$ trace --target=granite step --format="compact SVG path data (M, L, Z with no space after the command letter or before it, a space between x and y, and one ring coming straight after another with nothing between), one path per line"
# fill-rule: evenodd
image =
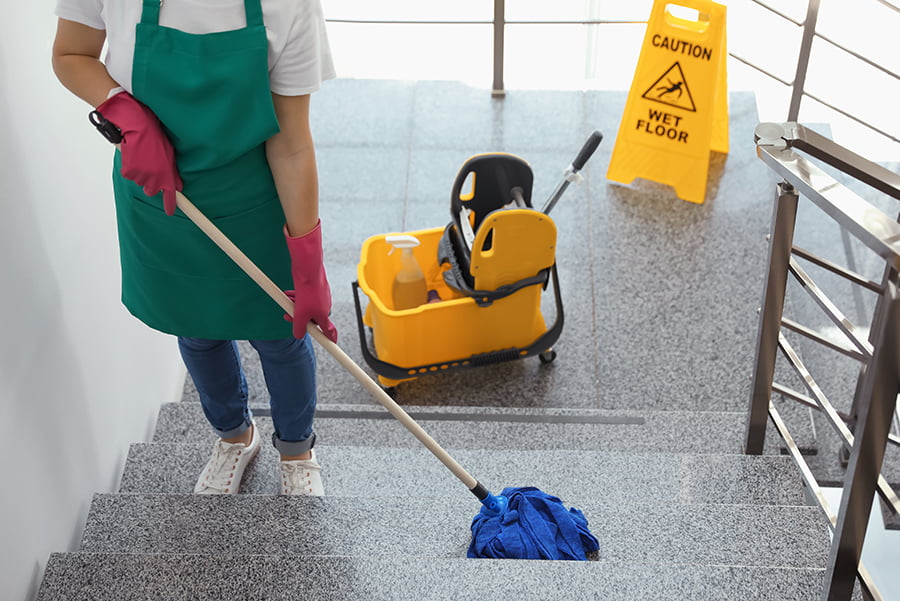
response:
M738 454L742 451L746 414L741 412L639 411L551 409L444 407L412 407L403 407L438 443L447 448L531 450L536 449L684 453L715 453ZM380 405L323 405L318 407L315 427L319 443L338 446L373 446L403 448L416 448L422 445ZM206 422L199 403L175 402L164 404L160 410L153 442L183 443L214 442L216 436ZM268 405L251 404L264 441L270 437L273 430ZM766 444L770 452L779 453L779 444Z
M522 561L517 559L500 561L433 558L418 558L414 563L380 555L369 557L289 557L274 555L213 555L70 553L51 555L37 601L144 601L151 598L172 601L218 601L241 598L249 601L309 599L320 601L447 601L488 598L534 601L558 600L649 601L719 601L725 599L748 601L806 601L819 598L825 570L793 568L665 565L644 563Z
M660 500L670 503L731 503L793 505L804 505L804 493L796 467L789 457L697 454L648 454L566 450L448 450L452 456L486 486L501 489L506 486L534 486L573 502L601 499L606 503ZM388 496L407 491L418 496L445 496L469 500L471 494L430 452L422 448L349 447L318 445L316 449L328 496ZM190 493L209 456L209 444L150 443L131 445L118 491L125 493ZM259 457L249 466L244 478L242 492L252 494L276 494L280 486L277 451L269 444L264 444Z
M808 460L810 467L822 486L839 487L843 485L847 470L844 462L848 457L842 453L844 446L841 438L834 430L824 416L816 414L819 445L820 451L816 457ZM885 451L882 466L882 473L887 481L896 488L900 488L900 446L888 442Z
M82 539L80 551L114 553L211 553L373 557L386 556L464 558L471 537L469 526L480 506L476 500L407 496L385 497L291 497L263 495L212 496L184 495L101 494L94 497ZM825 521L817 509L803 506L676 504L659 500L655 503L608 503L599 501L578 503L600 543L600 558L606 561L664 564L812 568L824 567L830 541Z

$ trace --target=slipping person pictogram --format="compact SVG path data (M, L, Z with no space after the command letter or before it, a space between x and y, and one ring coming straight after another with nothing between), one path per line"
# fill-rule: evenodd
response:
M686 77L678 61L671 66L643 93L642 98L693 112L696 112L696 106L687 83Z

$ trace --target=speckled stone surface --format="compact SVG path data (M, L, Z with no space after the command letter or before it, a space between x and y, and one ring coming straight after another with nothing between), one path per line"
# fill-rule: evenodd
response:
M828 425L822 423L819 429L818 456L807 458L810 465L823 485L838 487L842 486L846 474L846 470L840 459L843 446L837 434L832 431ZM896 488L900 485L900 447L889 444L885 450L882 472L890 484Z
M491 416L488 409L477 410L487 417L481 421L462 418L436 420L421 416L421 412L436 412L435 407L407 408L411 415L440 444L446 447L480 449L529 449L540 448L643 452L740 453L742 449L745 415L737 412L621 411L532 410L523 414L532 416L534 421L503 421ZM318 443L338 446L357 445L419 447L420 443L380 406L368 408L378 413L381 419L353 419L321 417L315 420ZM153 442L214 442L215 434L204 421L199 405L192 403L173 403L162 406ZM272 419L259 414L256 418L264 442L272 435ZM548 415L586 416L583 423L558 423L541 418ZM522 410L506 409L508 415L523 415ZM591 418L599 418L601 423L590 423ZM777 446L772 445L773 452L778 452Z
M757 119L753 94L736 92L730 98L731 149L728 155L713 154L706 202L700 206L677 199L670 188L641 180L628 187L606 181L605 174L626 96L624 92L515 91L501 100L457 82L378 82L337 79L318 92L311 116L319 154L320 194L327 267L334 294L333 319L341 332L341 345L355 361L362 362L351 290L363 241L370 235L442 226L450 222L449 195L459 167L472 155L487 152L511 152L529 161L535 173L534 202L541 208L588 135L596 128L606 137L583 172L588 181L570 188L551 214L559 230L557 254L566 318L555 364L543 366L535 359L424 378L399 386L398 400L415 404L563 407L618 409L742 410L747 396L771 205L771 183L765 166L756 158L752 135ZM331 359L320 352L320 389L323 402L364 402L367 396ZM347 98L366 98L367 111L346 111ZM260 378L255 378L252 395L265 400Z
M95 495L82 539L81 551L141 553L208 553L211 548L226 554L278 554L291 555L464 557L470 539L469 524L480 507L477 500L407 496L374 498L366 497L291 497L260 495L214 496L192 495L119 495ZM829 539L825 522L817 508L794 506L743 505L681 505L666 503L606 503L594 501L578 503L600 543L600 557L608 561L716 565L800 567L824 567Z
M567 323L555 348L560 355L551 366L533 359L422 378L398 386L397 399L404 404L428 405L678 410L744 410L747 403L774 192L775 175L756 156L753 131L758 122L752 93L730 93L729 154L712 153L706 200L701 206L678 200L669 187L639 179L626 187L604 179L626 97L626 92L514 91L501 100L457 82L336 80L319 91L311 116L318 149L327 264L334 294L333 319L341 331L341 346L356 362L363 364L351 291L362 243L370 235L442 226L449 221L449 190L460 166L470 155L497 150L525 157L535 172L534 196L540 206L558 182L562 170L592 130L600 130L606 137L584 171L587 182L570 188L552 214L560 230L557 255ZM808 201L800 201L795 244L877 281L882 262ZM859 365L800 338L792 341L816 370L816 377L840 411L848 409ZM826 435L812 468L827 483L837 483L843 474L823 420L793 408L782 411L805 453L818 453L814 432ZM854 324L867 325L875 298L810 265L804 266ZM370 397L326 353L320 352L319 377L320 403L368 403ZM790 284L784 315L826 332L835 328L797 285ZM264 402L267 396L255 354L242 342L252 400ZM897 211L891 202L846 178L837 178L884 211ZM345 99L362 97L375 112L345 110ZM804 390L779 364L778 377ZM196 401L196 392L188 378L184 398ZM900 464L889 456L887 472L900 474ZM809 124L828 136L828 125Z
M497 491L507 486L533 486L573 502L600 500L604 502L645 502L651 499L664 499L671 503L693 503L804 504L804 498L795 467L789 458L770 456L759 458L740 455L720 455L605 453L581 450L503 450L479 451L450 449L453 457L484 485ZM446 496L468 500L472 494L426 449L316 446L318 462L323 466L323 478L328 496L373 496L394 495L405 492L419 496ZM209 456L209 445L156 443L133 445L129 453L119 491L125 493L190 493ZM277 451L265 447L245 474L241 492L253 494L277 494L280 485Z
M443 226L449 221L449 193L459 167L473 154L500 151L525 157L535 171L534 202L540 208L589 133L599 129L606 137L584 171L587 182L570 188L552 214L559 231L557 259L566 320L554 363L543 365L536 358L420 378L397 386L395 398L488 487L536 485L583 509L601 543L601 561L587 564L463 561L469 523L479 505L403 427L384 413L365 390L320 348L317 368L320 412L316 424L328 498L304 499L274 497L275 453L265 441L273 431L259 359L246 342L239 343L265 449L247 474L246 494L225 498L187 495L215 437L202 416L190 377L184 385L183 402L163 405L153 444L133 446L122 482L123 494L95 496L80 553L52 555L38 601L224 600L451 600L490 597L537 599L800 601L819 597L827 551L827 528L817 509L803 507L796 475L770 427L764 457L740 457L752 369L775 178L756 155L752 136L757 120L752 93L730 94L730 153L712 155L706 202L700 206L678 200L670 188L640 179L625 187L604 179L626 96L624 92L513 91L500 101L461 83L335 80L316 93L311 119L317 146L325 253L341 347L371 375L360 348L352 290L363 241L371 235ZM801 205L797 243L875 278L876 265L858 245L841 237L821 213ZM815 469L838 478L821 419L796 404L781 409L801 448L812 457ZM825 351L799 346L820 368L840 410L846 409L856 366ZM872 301L828 283L852 320L864 322ZM786 315L827 326L795 287L786 303Z
M83 553L52 555L37 601L143 601L163 598L170 601L300 601L311 598L320 601L451 601L486 598L532 601L560 600L635 601L720 601L726 599L749 601L809 601L817 598L823 582L823 570L814 569L663 565L650 563L584 562L574 564L513 560L482 560L419 558L412 562L377 556L364 558L328 557L297 558L270 555L218 556L156 554L147 556Z
M756 156L752 133L758 121L752 93L730 94L730 154L713 153L706 203L698 205L678 200L670 188L640 179L626 187L604 179L626 95L622 92L516 91L500 101L460 83L336 80L320 91L312 117L319 152L322 206L327 262L335 303L332 317L341 331L341 347L373 377L361 354L351 290L363 240L374 234L442 226L449 221L449 192L459 167L470 155L492 151L511 152L528 160L535 172L534 197L540 207L558 182L561 173L591 130L600 130L606 137L584 171L586 183L570 187L552 214L560 232L557 253L566 320L555 363L544 365L533 359L420 378L396 387L397 402L411 405L516 407L678 411L744 411L748 396L771 211L773 176ZM330 357L319 349L319 403L371 403L371 397ZM256 354L241 342L253 402L265 402L267 397ZM802 414L789 422L802 449L817 452L809 419ZM368 113L348 115L341 98L362 96L385 113L377 119ZM816 232L823 218L807 210L801 217L808 228ZM184 400L197 400L189 377Z

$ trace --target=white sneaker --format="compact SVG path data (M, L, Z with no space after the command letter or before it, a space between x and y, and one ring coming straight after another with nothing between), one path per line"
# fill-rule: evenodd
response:
M255 422L252 427L253 432L251 441L248 446L241 443L226 443L220 439L214 445L212 455L194 488L194 494L238 494L241 482L245 469L257 454L260 448L260 439Z
M321 467L316 460L315 452L313 451L310 460L280 461L280 465L282 477L282 494L289 495L324 496L324 489L321 477Z

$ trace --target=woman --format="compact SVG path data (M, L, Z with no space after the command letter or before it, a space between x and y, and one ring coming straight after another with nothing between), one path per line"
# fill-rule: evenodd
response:
M203 494L237 494L245 468L259 451L260 437L248 407L247 388L234 340L249 340L260 356L270 399L274 427L273 442L281 457L282 494L324 495L314 449L313 417L316 401L315 358L305 325L311 320L334 342L338 333L329 319L331 295L323 264L315 152L309 125L309 95L334 73L319 0L73 0L57 0L58 29L53 49L53 68L62 84L96 109L90 116L99 129L120 131L113 172L122 274L122 301L132 314L154 329L177 336L180 352L198 390L205 415L219 437L194 491ZM209 218L296 301L294 315L287 316L176 208L175 191L180 189Z

